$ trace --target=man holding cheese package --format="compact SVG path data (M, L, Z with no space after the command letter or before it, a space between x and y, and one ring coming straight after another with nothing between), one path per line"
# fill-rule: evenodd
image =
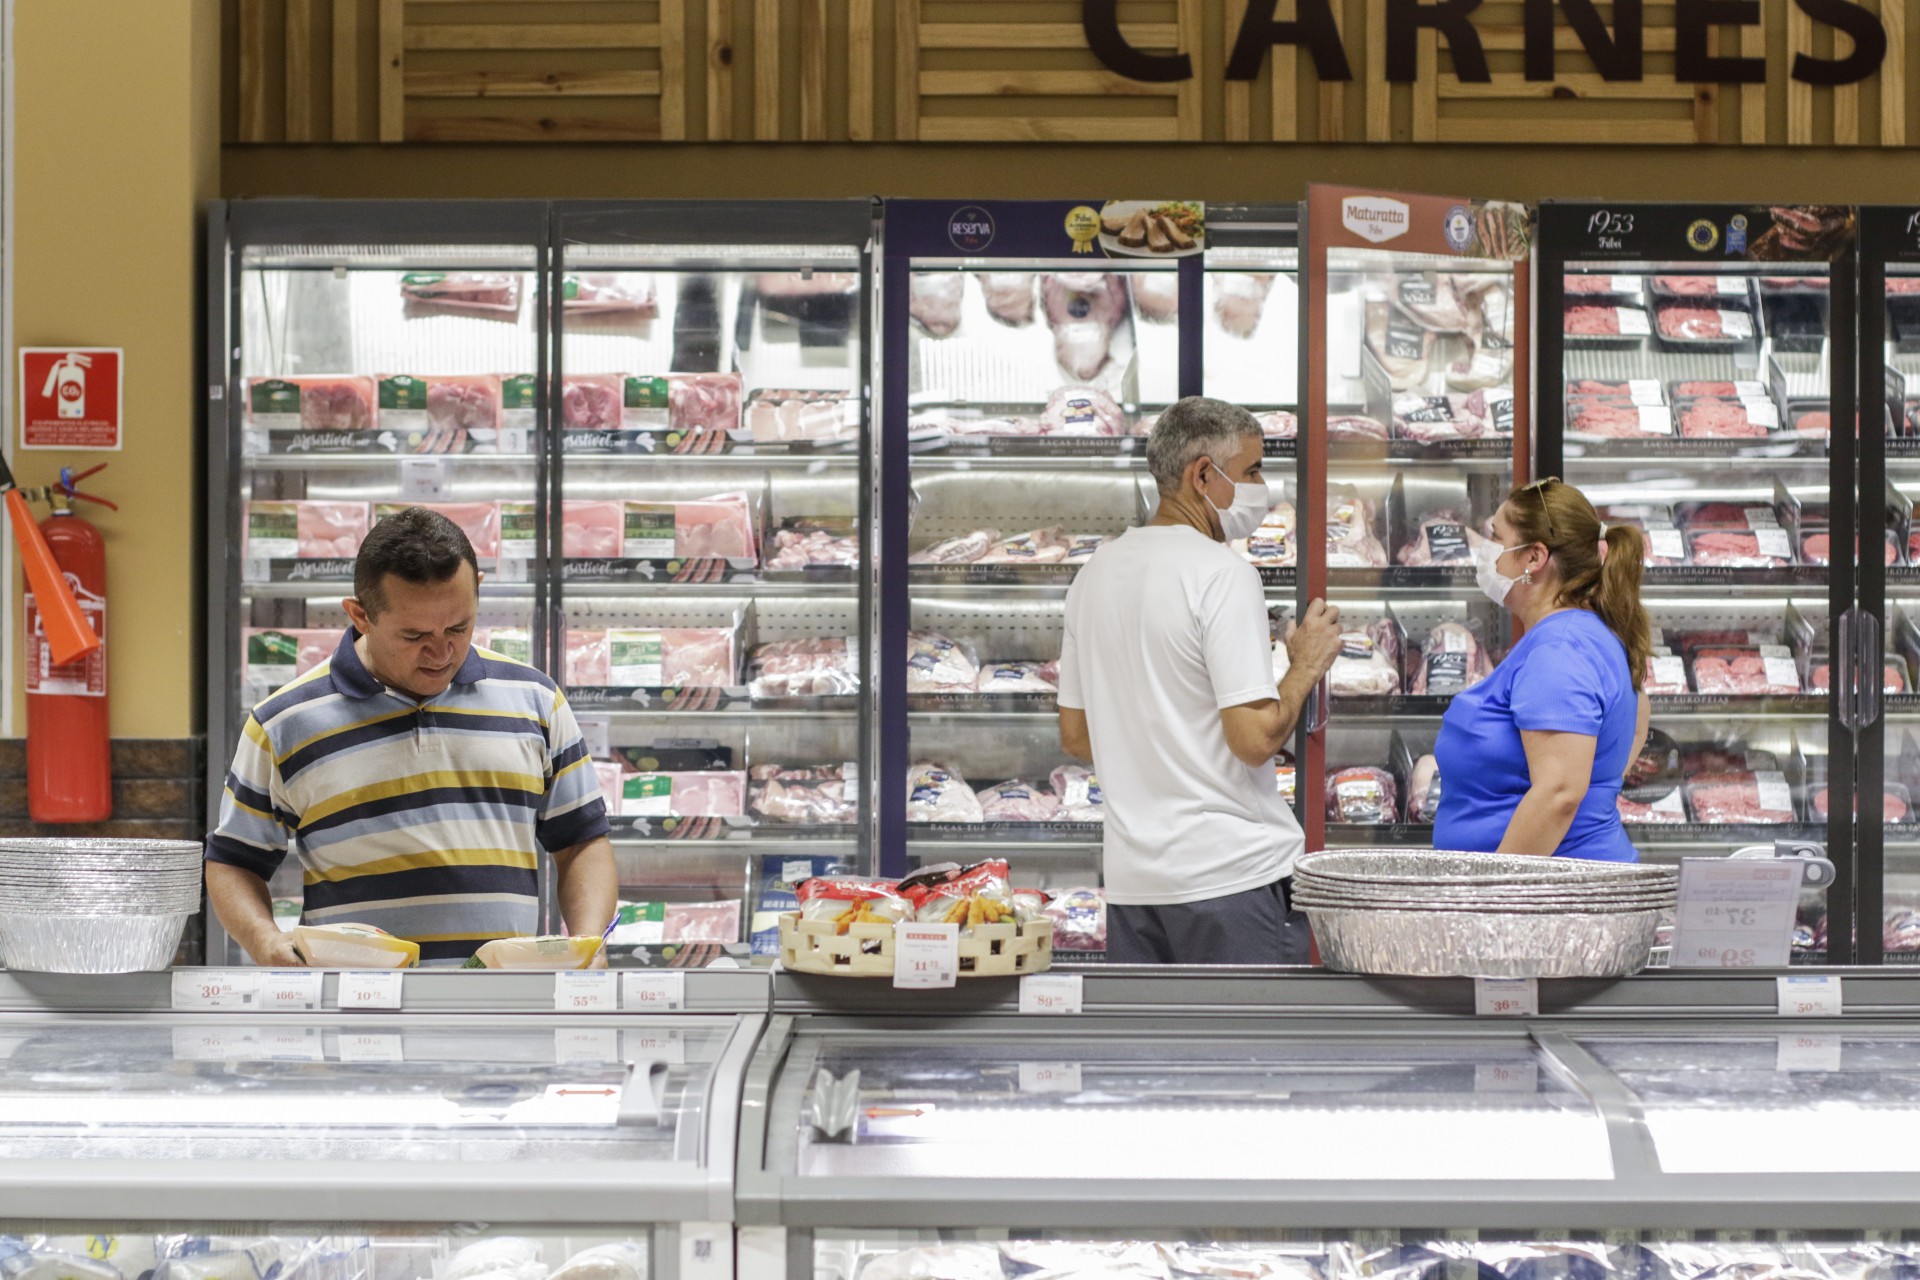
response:
M440 514L411 507L379 522L363 541L355 561L354 596L342 602L351 623L330 658L259 703L243 730L206 855L207 891L222 925L260 965L296 966L304 963L273 918L267 882L291 848L299 857L305 880L304 924L367 924L419 945L422 962L463 962L487 941L538 933L538 865L543 849L555 859L558 902L571 935L599 936L617 908L617 882L605 806L591 760L569 705L553 680L533 668L472 645L480 578L475 552L461 528Z

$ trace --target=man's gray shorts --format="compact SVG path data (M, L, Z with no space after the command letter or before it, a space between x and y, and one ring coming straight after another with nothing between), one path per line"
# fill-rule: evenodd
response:
M1168 905L1109 905L1107 962L1118 964L1218 964L1255 965L1304 964L1308 961L1307 925L1301 917L1290 918L1290 879L1282 879L1267 886L1200 902Z

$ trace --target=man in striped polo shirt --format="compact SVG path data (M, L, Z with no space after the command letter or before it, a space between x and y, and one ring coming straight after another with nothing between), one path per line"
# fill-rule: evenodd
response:
M350 623L332 657L257 705L243 732L206 854L208 893L222 924L258 964L297 965L300 960L272 917L267 881L291 848L299 857L305 879L305 924L366 923L420 944L422 961L462 961L488 940L538 933L538 866L542 849L553 856L559 906L570 934L598 935L617 907L617 881L602 793L576 721L555 682L531 667L471 645L480 581L475 553L461 528L438 513L412 508L382 520L364 540L355 564L354 597L343 601Z

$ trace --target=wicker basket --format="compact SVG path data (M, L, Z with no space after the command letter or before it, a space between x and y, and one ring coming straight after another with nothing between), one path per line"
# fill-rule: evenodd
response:
M803 920L797 912L780 916L781 961L789 971L836 976L890 978L894 976L894 925L881 922L852 923L841 934L835 921ZM1052 966L1053 921L1042 920L1023 924L1009 923L977 925L958 939L958 976L962 978L1016 976L1044 971Z

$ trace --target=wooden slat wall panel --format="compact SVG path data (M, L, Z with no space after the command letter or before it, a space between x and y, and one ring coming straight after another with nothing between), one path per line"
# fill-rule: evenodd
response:
M1186 52L1198 74L1186 82L1143 85L1102 68L1065 3L1035 4L1035 22L998 3L979 16L952 0L235 0L236 39L230 52L234 142L261 143L620 139L998 141L1299 141L1302 49L1274 47L1256 82L1224 82L1224 65L1247 7L1272 0L1132 0L1122 11L1127 40L1146 52ZM1554 33L1560 73L1550 84L1526 82L1517 71L1523 40L1515 0L1490 0L1477 29L1494 65L1493 84L1461 84L1431 28L1416 33L1420 79L1402 90L1383 80L1385 0L1336 0L1333 7L1355 74L1350 84L1315 82L1310 136L1318 140L1453 142L1712 144L1724 140L1747 145L1908 145L1908 0L1865 0L1890 32L1887 59L1871 86L1813 87L1786 79L1792 52L1844 53L1847 38L1823 33L1795 3L1767 2L1761 25L1722 29L1720 51L1770 60L1771 86L1692 86L1671 80L1675 0L1646 0L1647 78L1635 85L1601 81L1563 20ZM736 49L751 50L750 87L737 81ZM689 97L705 94L704 129Z

